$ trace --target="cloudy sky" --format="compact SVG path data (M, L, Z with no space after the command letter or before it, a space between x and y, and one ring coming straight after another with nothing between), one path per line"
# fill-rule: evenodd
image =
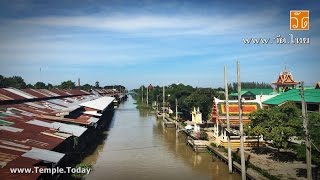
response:
M223 85L223 66L227 64L229 81L236 81L236 60L241 62L241 80L246 81L256 81L271 82L276 80L278 74L286 66L294 75L297 80L303 80L310 85L320 80L320 62L319 58L320 40L320 1L273 0L269 1L262 1L250 0L242 1L232 0L227 3L223 1L179 1L149 0L129 1L113 0L105 1L83 0L43 1L37 0L0 0L0 74L7 76L19 75L23 77L27 83L34 83L38 81L55 84L68 79L76 82L79 77L82 83L94 84L98 80L100 85L123 84L131 89L141 85L156 84L182 83L205 87L218 87ZM310 38L310 44L245 44L242 38L269 38L273 40L278 34L289 39L290 33L297 37L303 37ZM289 31L289 10L310 10L310 31Z

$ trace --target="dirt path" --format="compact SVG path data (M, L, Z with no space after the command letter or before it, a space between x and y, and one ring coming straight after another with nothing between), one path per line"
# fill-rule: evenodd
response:
M260 154L253 153L249 151L244 151L249 154L250 154L250 162L256 166L262 169L267 171L268 173L277 177L281 179L306 179L305 177L301 176L301 171L306 168L306 164L302 162L296 161L289 161L285 162L274 160L273 154L272 153Z

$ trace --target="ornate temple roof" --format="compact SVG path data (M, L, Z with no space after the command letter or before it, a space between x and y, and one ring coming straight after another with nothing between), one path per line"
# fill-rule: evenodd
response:
M226 113L225 100L221 100L217 98L214 98L213 102L211 118L211 121L216 122L217 122L221 125L227 124L226 123ZM248 116L250 113L262 108L262 104L260 100L258 99L254 99L256 100L244 100L242 106L243 113L242 118L244 122L245 123L251 122ZM238 100L229 100L229 106L230 124L231 126L235 126L239 125L240 121L239 122L238 104Z
M295 85L299 83L300 82L295 81L292 74L285 68L283 72L280 73L278 78L277 81L272 83L272 84L277 85Z

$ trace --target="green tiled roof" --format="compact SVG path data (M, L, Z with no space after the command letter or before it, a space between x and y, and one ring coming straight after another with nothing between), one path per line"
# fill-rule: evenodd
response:
M259 95L269 95L273 93L273 89L242 89L241 92L241 96L245 94L254 95L252 96ZM230 96L238 96L238 95L237 91L236 93L232 93L228 95Z
M241 90L241 96L243 96L245 94L249 93L250 95L254 95L254 94L246 90ZM236 93L232 93L228 95L230 96L238 96L238 95L237 91Z
M299 102L301 101L300 90L297 89L293 89L274 97L263 102L263 104L276 105L289 101ZM320 89L306 89L304 93L306 103L320 103Z
M269 95L273 93L273 89L242 89L245 91L249 91L255 95L262 95L260 94L265 95Z

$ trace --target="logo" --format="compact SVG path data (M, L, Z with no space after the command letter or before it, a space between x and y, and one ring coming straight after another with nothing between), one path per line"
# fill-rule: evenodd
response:
M309 30L309 10L291 10L290 13L290 30Z

